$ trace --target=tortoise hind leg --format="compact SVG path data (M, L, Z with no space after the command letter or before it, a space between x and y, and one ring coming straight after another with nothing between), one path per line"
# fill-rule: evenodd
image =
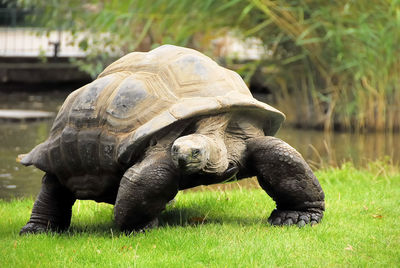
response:
M114 210L114 215L116 223L121 230L127 232L138 231L142 231L156 226L158 222L158 216L165 208L166 204L174 198L178 191L179 179L178 173L169 156L164 152L158 152L148 156L141 162L128 169L121 180Z
M30 219L26 225L21 229L20 234L46 232L50 230L53 231L62 231L67 229L70 224L72 212L72 207L75 201L75 199L72 194L63 186L59 182L57 178L53 175L46 173L42 180L42 188L34 204Z
M308 165L300 154L293 148L281 140L277 138L267 136L257 138L249 139L247 146L249 153L249 165L250 169L254 170L261 186L273 199L276 203L277 207L271 214L268 220L271 225L287 225L296 224L299 226L303 226L308 223L313 224L317 223L323 218L324 204L324 193L317 179Z

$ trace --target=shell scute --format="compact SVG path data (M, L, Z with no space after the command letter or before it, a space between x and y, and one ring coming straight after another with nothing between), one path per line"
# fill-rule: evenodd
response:
M67 168L72 171L75 170L79 170L82 168L82 164L80 158L78 150L78 131L75 127L69 126L68 126L62 131L61 136L61 148L62 154L64 158L66 168Z
M206 59L197 57L197 56L188 54L181 57L169 64L169 68L174 75L180 86L190 85L193 84L198 85L202 83L208 83L217 79L218 77L218 73L216 69L219 66L213 66L215 63L211 61L207 61Z
M77 127L79 128L86 127L94 127L98 126L101 120L101 116L100 112L105 98L106 100L111 90L119 81L115 75L101 78L96 80L84 87L79 89L78 95L73 102L69 110L69 121Z
M94 111L96 108L96 103L98 98L100 94L107 86L112 80L113 77L109 76L107 76L102 78L98 79L91 83L87 86L83 88L81 94L80 92L79 98L76 99L72 105L72 111L76 111L80 112L85 110Z
M195 97L193 98L187 98L173 105L169 110L170 114L171 114L176 118L187 118L194 115L203 115L208 113L213 110L217 111L221 108L221 104L217 99L208 97ZM189 110L188 107L192 107Z
M55 170L63 172L58 172L59 177L65 177L69 175L68 169L65 169L64 166L63 156L61 152L61 145L60 147L61 141L59 134L56 138L52 139L48 147L48 151L47 152L50 163L51 170Z
M103 130L103 131L100 136L99 151L99 165L104 169L110 171L114 171L116 168L114 159L115 159L117 141L117 137Z
M99 145L100 135L103 129L98 128L92 129L83 129L78 132L78 155L80 158L82 163L82 167L89 173L97 173L97 169L99 169Z
M135 107L148 96L147 89L145 85L142 81L129 77L123 81L118 89L114 98L107 109L107 113L112 116L121 119L123 119L134 116Z

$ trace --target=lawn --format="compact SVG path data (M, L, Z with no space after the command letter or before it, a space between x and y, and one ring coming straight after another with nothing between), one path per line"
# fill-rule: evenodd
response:
M322 222L316 226L300 228L295 226L275 227L268 225L267 218L274 207L273 201L260 189L239 188L227 190L220 189L181 192L160 218L160 227L144 233L127 236L117 231L112 220L112 206L88 201L79 201L74 205L71 229L63 234L44 234L19 237L18 231L28 220L34 199L15 200L10 202L0 201L0 267L183 267L323 267L374 266L398 267L400 260L400 173L393 167L377 161L365 169L359 170L348 164L340 168L320 170L317 175L326 193L326 212Z

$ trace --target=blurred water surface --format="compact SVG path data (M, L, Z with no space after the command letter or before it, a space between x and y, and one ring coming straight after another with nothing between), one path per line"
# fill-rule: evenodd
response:
M390 159L397 165L400 161L400 133L369 133L365 134L343 133L333 133L327 134L323 132L314 130L302 130L290 128L284 125L279 132L277 136L295 147L308 161L313 168L325 167L331 165L339 165L346 161L351 161L357 166L364 166L371 160L382 159L386 157ZM34 146L46 139L53 120L36 122L0 122L0 198L8 200L14 198L37 195L39 191L43 172L33 167L25 167L15 162L18 154L29 152ZM0 109L32 109L57 112L68 94L66 91L47 91L36 93L0 93ZM246 186L246 182L242 182L241 186ZM248 183L254 185L254 180Z

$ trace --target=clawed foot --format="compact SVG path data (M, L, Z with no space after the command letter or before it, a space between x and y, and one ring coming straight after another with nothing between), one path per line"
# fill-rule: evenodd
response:
M27 223L21 230L19 234L21 235L30 234L44 233L48 231L48 229L46 225L35 223Z
M128 235L134 233L145 233L145 232L150 230L151 229L158 227L159 223L159 222L158 218L155 218L149 222L143 226L143 225L140 227L128 227L124 226L120 227L123 232Z
M145 225L144 227L140 228L140 231L138 232L144 232L150 229L152 229L158 227L159 223L159 221L157 217L155 218Z
M323 212L300 211L281 210L275 209L271 214L268 220L268 221L271 225L275 225L279 226L284 225L292 225L296 224L297 226L302 227L306 225L307 224L314 225L318 223L319 223L322 218L323 214Z

